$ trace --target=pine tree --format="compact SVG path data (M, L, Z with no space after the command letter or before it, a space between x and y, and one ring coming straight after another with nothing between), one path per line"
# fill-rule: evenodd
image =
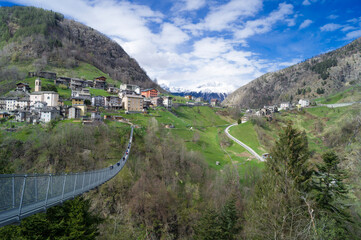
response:
M313 195L318 207L318 215L330 220L324 224L322 231L334 231L338 237L332 239L342 239L346 236L347 230L346 222L351 222L351 217L348 209L343 202L347 197L348 190L343 181L346 177L344 172L337 166L340 162L339 158L334 152L330 151L322 155L323 163L318 165L318 169L315 173L313 188ZM327 223L333 223L332 226Z
M89 200L84 200L80 196L71 201L67 201L61 206L56 206L48 209L46 213L39 213L22 220L20 226L6 226L0 229L0 239L75 239L84 239L89 240L96 239L99 233L97 228L101 220L97 215L94 215L89 212L90 204Z
M254 195L245 214L246 222L245 230L247 239L309 239L313 232L310 226L310 218L307 206L302 197L306 196L310 189L312 177L312 170L308 161L310 156L308 148L308 143L305 133L293 128L290 122L279 135L279 139L271 151L271 156L266 163L266 168L261 181L257 183Z
M222 233L223 237L223 239L227 239L232 240L230 239L235 239L237 234L240 230L240 228L238 225L238 216L236 206L236 200L235 196L232 195L223 208L220 215Z
M290 180L284 182L292 182L298 190L303 191L308 191L309 189L312 178L312 174L313 172L310 165L308 161L310 154L308 148L308 143L306 134L292 127L292 123L290 121L287 126L284 128L284 132L280 134L279 138L271 152L271 158L267 161L267 166L272 173L281 177L281 179ZM285 189L287 192L287 184Z
M221 224L218 213L213 209L207 209L206 211L197 224L194 229L195 233L195 238L193 239L200 240L214 240L223 239L222 236L222 231Z

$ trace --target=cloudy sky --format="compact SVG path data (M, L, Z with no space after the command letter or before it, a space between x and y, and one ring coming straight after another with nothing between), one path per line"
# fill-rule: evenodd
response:
M157 79L158 83L173 87L177 87L194 90L205 89L223 92L230 92L265 73L283 68L319 54L338 48L361 36L361 5L359 0L291 0L280 1L274 0L12 0L10 1L0 1L1 6L15 4L40 7L62 13L67 17L81 22L105 34L119 43L131 57L135 58L152 79Z

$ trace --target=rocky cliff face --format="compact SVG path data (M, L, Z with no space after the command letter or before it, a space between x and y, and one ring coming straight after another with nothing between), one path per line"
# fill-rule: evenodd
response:
M257 108L266 105L279 103L283 101L295 101L301 98L316 98L336 91L346 86L361 83L361 37L351 43L337 50L312 58L300 63L273 73L268 73L254 80L238 89L227 97L222 104L228 106L240 105L243 107Z
M1 58L0 66L23 65L35 66L36 70L46 69L48 66L70 68L76 67L78 61L86 62L109 74L113 79L125 83L137 84L144 88L153 87L161 88L151 80L137 62L126 53L119 44L97 31L73 20L66 19L60 14L31 7L12 7L10 8L0 8L0 29L4 32L0 38L0 60Z

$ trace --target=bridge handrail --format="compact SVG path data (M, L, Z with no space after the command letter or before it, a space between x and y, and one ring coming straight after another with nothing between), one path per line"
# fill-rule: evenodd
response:
M125 164L129 157L133 135L133 128L132 126L129 142L126 151L120 160L111 166L101 169L84 172L53 174L0 174L0 227L10 224L18 222L23 218L39 212L44 211L48 208L62 203L65 201L73 198L99 186L108 181L118 174Z

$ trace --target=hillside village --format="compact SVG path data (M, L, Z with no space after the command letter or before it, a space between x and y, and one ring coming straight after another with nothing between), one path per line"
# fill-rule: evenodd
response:
M33 91L28 83L20 82L15 85L15 90L6 96L0 97L0 118L13 119L18 122L25 122L34 124L39 123L47 123L53 120L58 119L62 120L69 119L76 119L81 120L85 123L89 123L106 119L124 119L120 116L107 115L108 112L113 112L119 110L123 110L125 114L142 113L146 113L149 108L163 107L167 110L171 109L174 105L180 106L207 105L202 98L195 99L191 96L187 96L179 103L173 103L173 97L165 94L161 94L159 90L154 88L141 89L139 86L130 84L120 84L119 88L107 83L106 77L102 76L96 78L92 80L87 80L78 78L62 77L64 76L57 77L57 73L47 72L29 72L27 77L36 77ZM57 87L71 91L70 99L62 99L57 91L53 91L43 90L42 79L52 80L54 89ZM211 106L218 106L218 101L212 99ZM95 93L91 94L92 89ZM102 90L98 94L98 90Z
M0 97L0 118L13 119L18 122L25 122L34 124L39 123L47 123L58 118L62 120L69 119L81 120L85 123L91 123L95 121L101 121L104 119L122 119L124 117L108 115L105 113L123 109L125 114L140 113L146 113L149 108L163 107L169 111L173 106L206 106L219 107L220 103L218 99L211 99L210 103L205 102L202 98L195 98L190 95L184 96L184 101L174 102L173 96L162 94L155 88L141 89L139 86L130 84L120 84L119 88L107 83L106 77L102 76L89 80L59 76L58 78L56 73L48 72L29 72L28 77L36 77L33 91L28 83L20 82L16 84L15 89L9 96ZM279 105L265 106L260 109L248 109L240 121L245 122L252 116L262 116L272 121L272 115L280 110L299 109L310 106L310 101L306 99L300 99L298 103L284 102ZM49 79L53 81L53 85L71 91L71 95L69 99L62 99L56 91L42 90L42 79ZM91 94L90 89L102 90L108 94Z
M294 109L301 110L304 108L310 107L311 105L310 100L306 99L300 99L297 103L293 102L283 102L278 105L264 106L263 108L257 109L247 109L241 119L242 122L246 122L249 118L253 116L262 117L266 117L268 121L269 120L273 120L272 119L273 114L283 110L284 111L292 110ZM314 101L312 104L313 105L317 105Z

